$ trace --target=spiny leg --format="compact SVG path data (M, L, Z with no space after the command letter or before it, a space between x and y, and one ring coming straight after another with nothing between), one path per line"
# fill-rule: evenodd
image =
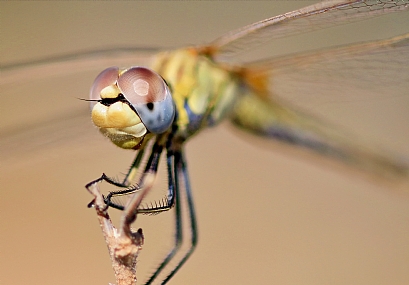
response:
M173 197L176 197L175 202L175 243L173 248L162 262L154 273L145 284L147 285L152 283L169 263L179 250L182 244L183 240L182 215L181 209L180 188L179 181L183 181L186 194L186 198L189 214L189 220L191 232L191 240L189 248L182 258L171 271L167 277L163 280L161 284L166 284L181 267L193 252L197 244L197 228L193 200L186 165L182 153L178 151L174 152L169 151L167 160L169 175L169 188L175 187L175 192Z
M152 214L166 211L175 206L175 242L174 246L155 272L145 284L147 285L152 283L169 263L180 249L183 240L182 217L180 192L181 187L179 181L183 181L188 211L191 234L190 246L186 252L166 278L161 284L166 284L181 267L193 252L197 243L197 227L193 202L186 164L181 151L172 151L168 149L167 156L168 180L168 196L165 204L156 207L140 208L127 213L124 217L129 223L136 217L137 213L148 214ZM161 154L163 147L156 142L152 148L151 154L147 163L139 184L144 187L144 181L146 177L151 177L156 175ZM124 210L125 207L111 202L112 197L124 195L128 195L140 190L140 186L110 193L105 200L107 205L118 209ZM139 166L142 156L138 153L131 168L131 171L135 166ZM103 180L109 182L109 178L104 175L92 183ZM116 185L114 180L112 184Z
M133 194L124 208L124 212L122 216L122 229L128 230L130 224L136 220L136 216L140 212L138 208L144 198L153 186L154 185L154 181L157 175L158 168L161 154L163 149L163 147L155 143L148 161L145 168L144 172L140 180L140 186L138 190L143 190L139 195ZM131 234L130 232L127 234Z
M148 160L146 164L145 169L141 177L138 185L130 187L126 189L118 191L114 191L110 192L104 199L107 206L115 208L120 210L124 210L124 206L113 203L112 200L113 197L128 195L132 194L140 189L139 185L143 184L144 176L148 173L156 173L158 168L159 162L163 147L157 143L155 143L152 148L152 150ZM129 177L135 175L137 168L138 168L143 157L143 150L141 150L136 157L127 175L124 180L125 183ZM110 183L106 178L104 180ZM145 213L142 210L141 213ZM133 172L133 174L129 173ZM113 184L117 186L117 184Z
M169 151L168 150L167 154L168 186L168 191L167 196L164 203L159 202L159 206L152 206L144 208L140 208L138 209L138 213L147 214L156 214L161 212L170 210L175 204L176 200L175 185L173 170L173 153Z
M107 176L105 173L99 178L89 183L90 184L92 184L103 180L112 185L119 187L128 187L136 174L136 172L139 167L143 157L144 153L144 149L140 149L142 150L139 150L134 160L126 174L125 177L122 182L118 182L117 180Z
M175 209L175 242L174 246L171 250L166 257L147 281L145 285L153 284L152 283L158 276L178 251L181 245L183 236L182 227L181 211L180 202L180 196L177 178L175 174L175 159L173 151L168 150L167 157L168 179L168 189L174 189L173 197Z
M143 157L144 153L144 149L138 150L138 152L134 160L123 181L121 182L109 177L104 173L99 178L94 180L90 182L86 185L87 189L90 185L103 181L115 186L119 187L124 188L129 186L137 171L139 167ZM113 193L121 192L122 191L117 191L109 193L105 200L107 207L112 207L121 210L125 209L123 206L112 203L111 200ZM128 193L134 192L138 190L135 186L125 190L127 194ZM89 208L93 206L93 200L88 205Z
M183 265L191 255L197 246L198 236L196 217L192 193L190 185L189 176L185 159L182 152L178 152L175 156L176 160L176 170L175 176L184 181L184 185L185 195L188 210L190 227L190 245L183 257L176 266L163 281L162 284L166 284L175 274Z
M134 178L136 174L141 162L144 155L144 150L146 149L140 149L132 164L124 178L122 182L122 185L127 186L129 186Z
M179 152L175 155L172 151L167 151L167 157L168 181L168 192L167 203L158 207L141 208L132 210L132 203L128 203L125 207L121 206L125 211L123 217L124 221L131 223L136 217L136 215L140 213L145 214L154 214L159 212L166 211L175 206L176 218L176 224L175 245L174 247L156 271L145 284L151 284L155 281L159 274L166 266L181 247L183 234L182 229L181 210L180 199L176 199L181 195L178 192L180 188L178 180L184 178L179 173L178 169L181 165ZM138 189L132 190L130 189L114 192L107 198L111 198L118 195L128 195L147 186L145 180L150 178L156 176L157 171L162 148L160 145L154 144L151 154L146 166L144 173L141 178ZM179 261L176 269L173 269L171 273L174 274L181 265ZM133 196L130 201L135 200L137 196Z

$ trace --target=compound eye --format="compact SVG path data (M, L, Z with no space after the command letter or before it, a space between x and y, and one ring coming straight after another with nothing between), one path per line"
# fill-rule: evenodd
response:
M170 91L165 81L161 76L149 69L141 67L133 67L122 73L117 82L119 88L124 96L131 104L137 112L143 123L151 133L158 134L165 132L172 124L175 114L175 108Z
M90 103L91 110L97 104L97 100L101 100L101 96L100 95L102 90L106 87L112 85L117 81L119 74L119 68L117 67L109 67L101 72L96 78L91 88L90 94L90 98L92 101Z

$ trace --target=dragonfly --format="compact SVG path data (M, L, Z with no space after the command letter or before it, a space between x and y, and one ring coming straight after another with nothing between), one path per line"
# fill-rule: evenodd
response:
M274 57L246 63L234 64L224 59L260 45L265 41L311 31L343 23L366 19L392 12L407 13L408 3L404 1L393 1L387 4L364 1L330 1L317 4L244 27L219 38L209 44L161 53L153 57L152 70L139 67L124 69L110 68L102 72L94 84L91 94L91 106L104 109L119 102L131 108L133 118L140 117L143 126L142 135L137 136L133 133L117 135L111 133L110 127L93 108L93 122L118 146L139 150L133 166L137 167L147 151L158 159L162 149L166 150L169 158L168 167L171 171L168 197L158 206L139 210L148 213L167 210L178 204L179 191L186 191L192 230L191 248L166 278L163 284L169 280L191 254L196 243L196 224L183 149L184 143L203 129L215 125L227 117L243 129L309 150L315 153L342 161L354 167L368 171L380 176L406 177L408 169L406 162L385 152L381 153L366 147L361 147L352 135L345 134L330 124L324 123L313 115L303 111L302 106L293 106L285 101L291 94L302 92L311 99L319 90L306 88L311 81L317 89L323 82L318 81L324 74L330 79L347 71L352 73L346 82L359 89L361 84L381 89L392 81L398 93L391 94L399 98L408 90L407 79L408 34L400 35L389 39L282 57ZM161 115L168 118L164 127L150 126L131 99L124 80L128 75L133 82L133 76L139 76L139 72L146 73L160 83L159 89L165 90L166 100L170 105L163 108L152 105L157 102L144 102L147 108L165 110ZM21 74L21 68L30 68L29 64L7 66L5 80L12 79L14 70ZM65 65L73 59L68 57L36 62L31 67L62 61ZM132 167L123 183L108 181L119 186L128 186L135 171ZM164 266L169 263L166 258L146 284L153 282ZM386 61L389 79L380 75ZM349 87L336 80L332 88ZM291 91L286 94L281 91L280 81ZM112 192L112 196L133 192L128 189L123 192ZM152 150L147 149L148 141L156 141ZM107 86L101 86L100 80L105 81L106 77L110 77ZM176 182L178 178L185 184L182 190ZM358 68L373 71L361 75ZM122 208L108 199L107 205ZM176 216L176 226L180 221L180 212ZM115 90L104 93L110 85ZM121 133L124 126L116 127ZM292 80L300 85L288 84ZM332 90L320 89L320 93ZM374 76L380 82L373 82ZM328 68L329 64L335 64L332 68ZM174 109L168 114L168 108Z

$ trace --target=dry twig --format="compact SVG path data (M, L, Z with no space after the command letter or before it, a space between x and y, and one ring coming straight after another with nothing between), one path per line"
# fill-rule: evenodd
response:
M136 220L137 210L143 198L152 187L154 180L154 174L146 173L143 178L144 183L139 191L131 197L124 210L121 220L119 231L113 224L107 211L108 209L100 192L98 185L99 180L94 181L86 186L87 190L95 197L91 204L96 210L98 219L108 248L116 280L116 285L128 285L135 284L137 280L136 273L136 260L140 249L144 241L144 237L141 228L134 232L131 229L130 224Z

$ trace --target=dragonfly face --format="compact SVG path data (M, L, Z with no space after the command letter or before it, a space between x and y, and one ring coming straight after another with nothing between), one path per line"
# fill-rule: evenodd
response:
M396 283L406 283L405 257L407 204L380 186L334 172L330 167L320 168L284 147L283 152L267 152L235 139L222 129L215 129L191 141L187 146L194 190L199 213L201 236L199 249L187 268L175 277L186 282L199 278L205 284L211 283L216 275L222 284L248 282L262 283L267 279L288 281L289 276L315 284L320 280L345 279L345 270L351 272L348 281L362 280L368 284L386 277L385 268L394 267ZM45 142L39 155L26 146L22 148L31 151L9 157L6 170L2 167L2 188L7 190L3 211L11 213L13 224L23 220L23 228L14 228L13 240L29 231L42 252L50 252L50 247L64 250L59 241L68 236L65 245L75 242L81 250L69 246L69 253L63 252L68 272L92 271L91 264L106 257L100 245L93 247L93 241L101 238L93 227L94 219L86 209L74 205L83 205L89 196L81 191L84 183L104 171L113 175L126 169L130 152L117 149L104 140L92 126L84 104L72 97L86 98L89 86L97 74L109 65L131 66L140 62L118 64L114 61L101 64L91 72L75 71L66 78L41 79L26 93L21 80L11 88L3 89L14 102L18 97L20 110L26 115L34 126L50 117L57 118L65 112L72 114L78 108L84 107L84 118L72 127L64 126L65 133L73 134L80 132L81 136L71 141L68 136L49 144ZM230 2L219 9L224 14L215 13L213 6L206 14L204 7L192 8L192 14L183 21L185 28L170 26L174 19L149 30L150 34L164 33L146 44L168 43L172 46L206 42L230 30L273 15L290 11L307 5L304 1L295 7L262 7L257 13L253 3L251 8ZM388 135L370 141L397 147L408 153L404 146L406 129L398 123L405 122L404 104L397 102L391 108L390 101L368 96L347 102L327 97L311 100L302 96L292 98L291 102L318 102L308 110L323 112L331 105L330 115L357 123L352 127L364 132L368 127L374 131L387 130ZM313 49L317 43L315 35L323 35L322 46L387 38L405 33L402 17L396 15L383 20L336 28L337 32L317 33L313 36L301 35L301 42L297 44L283 40L276 44L272 54ZM92 47L102 32L87 32L86 28L98 26L99 20L87 18L96 25L83 25L77 31L71 19L64 33L67 43L64 47L52 46L58 42L42 36L40 28L35 38L22 36L15 42L22 43L6 49L14 52L14 59L25 59L27 47L33 52L33 58L70 51ZM9 254L10 258L16 257L28 271L27 277L35 281L38 273L55 285L61 279L52 279L43 266L36 261L39 252L29 247L24 252ZM149 251L147 243L139 264L141 278L144 265L147 272L151 272L151 266L165 250L163 246L150 263L146 260ZM354 117L359 112L372 110L376 102L383 108L372 116L374 125ZM145 232L157 233L162 215L147 218ZM142 41L138 33L141 28L132 28L125 39L138 46ZM52 139L59 129L31 136L28 145L34 146L37 136ZM93 10L82 7L70 15L69 9L64 9L68 18L81 17L81 12ZM25 206L26 210L39 215L27 217L17 205L27 201L36 201ZM100 277L99 283L112 278L108 265ZM54 15L66 15L62 13L51 13L47 7L41 18L53 19ZM203 14L221 18L210 22L200 20ZM37 116L32 116L40 103L48 106ZM84 42L70 47L72 34ZM28 17L19 17L25 27L32 26ZM13 25L13 34L19 36L25 30ZM354 109L347 118L343 112L348 105ZM148 235L149 244L158 244L154 236ZM368 35L374 26L378 27L375 35ZM2 117L10 118L7 111L2 108ZM254 15L243 15L242 11L254 11ZM192 18L201 23L184 23ZM59 258L53 252L49 253L54 261ZM41 101L36 97L27 94L42 94ZM5 154L2 150L2 164L11 147ZM18 267L12 262L7 265L11 269ZM277 50L283 42L285 50ZM243 254L251 262L243 262ZM333 88L338 95L342 88ZM235 13L227 14L239 5ZM68 203L56 202L63 198ZM123 14L128 10L129 6L122 9ZM278 269L271 274L271 267ZM140 23L128 23L134 27ZM203 270L209 273L202 277ZM138 11L147 10L139 6ZM229 19L222 25L223 18ZM385 262L385 254L390 257ZM243 245L243 232L246 246ZM246 269L240 270L245 263Z
M155 135L163 133L168 130L173 122L175 115L175 109L169 88L164 80L156 73L146 68L136 67L121 71L116 66L102 71L95 80L90 93L92 117L93 123L100 128L101 133L110 138L113 143L122 148L129 149L138 149L142 143L148 131Z

